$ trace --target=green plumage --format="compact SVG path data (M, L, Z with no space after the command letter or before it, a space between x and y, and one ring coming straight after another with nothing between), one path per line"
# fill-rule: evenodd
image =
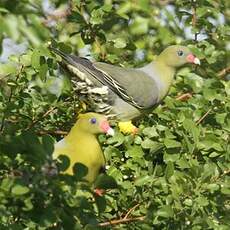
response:
M66 54L54 48L51 49L57 54L61 56L67 68L76 77L72 77L72 80L77 89L77 93L83 95L86 99L86 100L93 105L88 109L101 113L105 113L116 117L117 120L126 121L139 116L143 113L150 110L160 103L167 94L173 81L174 76L177 68L189 62L199 64L199 60L193 55L187 47L176 45L167 48L152 62L141 68L130 69L99 62L93 63L86 59L71 55ZM104 91L97 90L97 93L91 91L90 88L103 88ZM105 87L108 91L106 94ZM86 85L82 84L83 81Z

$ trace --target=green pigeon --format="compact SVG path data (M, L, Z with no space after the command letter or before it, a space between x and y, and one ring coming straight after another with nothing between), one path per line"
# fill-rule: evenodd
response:
M53 157L55 159L60 155L65 155L70 159L70 164L65 173L69 174L73 174L73 167L76 163L80 163L85 165L88 169L88 173L84 178L89 182L94 182L98 175L101 169L103 169L105 165L105 158L100 145L97 139L97 135L101 133L105 133L109 135L114 135L114 130L110 126L105 116L101 114L93 113L86 113L84 114L80 114L76 123L72 128L66 137L61 140L55 144L54 148Z
M73 75L71 80L77 93L86 100L89 110L109 115L119 121L128 121L138 117L148 111L150 111L165 98L172 84L175 75L176 69L187 63L191 63L200 65L200 60L192 54L192 52L186 46L174 45L168 47L153 61L141 68L125 68L101 62L92 62L88 59L68 54L61 51L55 48L51 48L52 51L61 57L64 65Z

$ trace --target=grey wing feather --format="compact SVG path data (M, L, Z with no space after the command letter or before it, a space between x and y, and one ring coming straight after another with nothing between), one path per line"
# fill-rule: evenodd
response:
M73 67L81 71L86 73L87 77L91 81L96 84L95 79L101 84L109 87L115 94L119 96L125 101L130 104L139 109L146 109L151 107L158 102L158 89L154 80L145 73L140 70L131 69L127 69L112 65L104 63L97 62L93 63L89 60L85 58L79 57L72 55L66 54L63 52L54 48L51 48L52 50L63 58L65 63L67 64L67 68Z
M139 69L129 69L111 65L109 64L98 62L96 62L92 64L99 70L103 72L108 76L109 76L108 80L112 79L114 81L118 83L124 87L126 91L125 91L127 95L133 99L137 104L142 106L143 109L147 109L152 107L159 102L159 90L157 84L153 78L152 78L147 74Z

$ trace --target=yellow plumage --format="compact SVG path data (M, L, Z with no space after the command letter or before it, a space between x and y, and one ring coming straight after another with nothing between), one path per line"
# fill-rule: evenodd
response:
M66 155L70 160L70 164L69 168L65 172L68 174L73 174L72 168L75 163L81 163L88 167L88 173L84 178L90 182L93 182L96 178L99 173L100 169L105 165L105 159L100 145L97 139L97 134L102 133L107 133L113 135L113 131L110 127L107 120L106 120L105 116L99 114L93 113L80 114L78 121L72 128L67 136L56 144L54 150L53 157L56 158L60 155Z

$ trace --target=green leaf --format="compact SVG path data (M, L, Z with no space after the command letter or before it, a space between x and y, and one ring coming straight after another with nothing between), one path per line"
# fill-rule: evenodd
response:
M157 148L160 144L157 142L153 141L150 139L146 138L141 144L142 148L146 149Z
M17 70L17 66L16 65L12 63L2 64L0 62L0 79L1 81L1 76L6 76L10 74L16 74Z
M116 180L111 176L103 174L100 174L97 178L94 184L96 188L103 189L114 189L118 187Z
M94 197L98 210L99 213L103 213L105 211L106 207L106 201L105 197L100 197L102 196L95 195Z
M58 46L60 50L67 53L71 53L72 51L72 49L69 45L62 42L58 43Z
M209 203L207 198L202 196L195 199L195 200L198 204L199 206L204 207L202 206L207 206Z
M196 125L195 122L189 119L185 119L183 122L183 126L188 133L191 133L194 141L196 144L199 140L199 137L200 133L199 129Z
M222 124L226 123L225 122L225 119L227 115L227 113L219 113L215 115L215 116L217 123Z
M102 6L101 9L106 12L110 12L111 11L113 7L112 4L106 4Z
M70 160L68 156L64 155L59 155L58 158L58 164L57 164L59 171L63 171L63 172L67 170L70 166Z
M139 158L143 157L144 154L141 147L139 146L134 145L136 146L132 146L128 149L127 153L128 153L127 155L133 158Z
M73 171L74 175L77 180L81 180L82 178L88 174L88 167L81 163L77 163L79 162L75 163L73 167Z
M83 16L79 13L75 11L74 10L71 14L70 16L69 14L68 20L73 22L85 24L85 20Z
M144 135L150 138L155 137L159 136L158 135L158 134L155 127L146 127L145 129L144 127L143 133Z
M174 217L173 216L174 213L172 207L169 205L164 205L166 206L162 206L157 212L156 215L159 216L166 218Z
M26 194L30 191L28 187L22 185L16 184L18 185L13 186L11 191L13 195L22 195Z
M28 198L24 200L25 207L23 207L23 210L28 211L32 210L34 206L33 205L31 198Z
M124 142L125 138L123 134L119 132L115 132L115 135L107 140L107 143L110 144L114 144L114 146L119 146Z
M212 149L214 149L218 151L223 151L223 149L220 143L216 143L212 141L214 140L210 139L207 138L207 139L201 142L199 142L199 148L207 150Z
M192 199L188 199L188 198L184 200L184 204L187 206L192 206L193 204L193 203Z
M140 35L143 34L147 33L149 25L148 26L149 22L149 19L139 16L136 16L133 20L132 25L131 23L130 27L132 34Z
M31 63L32 67L33 67L37 70L39 69L40 65L40 60L41 54L39 49L35 49L32 54L31 57Z
M180 159L176 161L176 164L182 169L190 168L189 162L186 158L182 157Z
M8 13L9 11L7 9L0 7L0 12L4 13Z
M169 161L167 164L165 172L165 176L167 180L174 174L174 166L173 162Z
M119 49L125 48L127 44L126 45L126 40L123 38L116 38L114 41L113 39L114 45L116 48L121 48Z
M225 187L221 187L221 191L223 194L230 195L230 188L223 186Z
M230 96L230 81L229 81L225 83L225 91L228 96Z
M217 157L218 156L222 154L217 152L213 152L208 156L211 158Z
M47 154L52 155L52 154L54 150L54 140L51 136L47 135L46 135L42 137L42 141L44 148L47 153Z
M165 153L164 156L164 161L167 162L171 162L169 161L173 162L177 162L180 157L180 154L174 154L170 153L170 154Z
M40 65L39 71L39 75L41 79L41 80L45 81L46 80L46 76L48 71L48 66L45 62L44 64Z
M209 190L210 190L211 193L213 193L219 190L220 186L218 184L214 184L213 182L213 184L209 184L205 187Z
M168 148L176 148L181 147L181 143L177 141L170 139L166 138L165 140L164 138L164 145Z
M204 82L203 78L198 75L193 73L189 73L187 77L186 79L185 77L185 81L191 88L192 86L192 88L195 93L199 93L203 88Z
M141 177L139 177L136 179L135 180L134 184L137 186L142 186L146 184L151 183L153 179L151 176L147 175Z
M10 178L4 178L1 182L1 189L7 192L10 190L14 183L14 182L15 181Z
M100 8L98 9L94 9L91 13L90 23L92 23L94 25L102 24L103 22L104 11Z

